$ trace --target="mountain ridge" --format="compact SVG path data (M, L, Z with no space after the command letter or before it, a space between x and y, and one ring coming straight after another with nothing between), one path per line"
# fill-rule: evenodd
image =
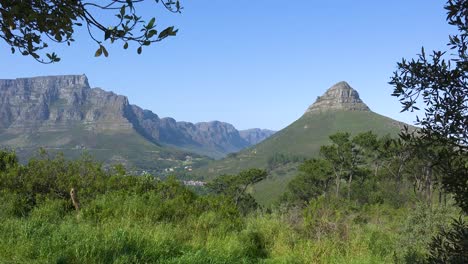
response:
M218 158L222 157L231 152L237 151L251 145L248 141L243 139L233 125L220 121L193 123L181 121L177 121L172 118L161 118L150 110L146 110L129 103L128 97L98 88L91 88L86 75L61 75L57 76L40 76L28 78L4 79L0 80L0 145L11 147L30 148L44 146L55 148L74 148L78 145L88 149L103 147L95 138L101 133L108 135L121 134L116 138L127 137L132 134L134 138L143 138L149 141L143 145L154 145L160 151L165 147L178 149L184 152L191 152ZM110 140L107 144L119 144ZM142 144L142 139L137 140Z

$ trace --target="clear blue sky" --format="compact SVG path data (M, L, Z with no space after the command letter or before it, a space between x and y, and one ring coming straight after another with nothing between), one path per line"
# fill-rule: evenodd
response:
M428 50L445 48L448 35L454 29L445 23L444 1L412 0L373 1L355 0L316 1L306 0L293 1L239 0L200 0L194 1L182 0L184 9L182 14L170 14L149 0L142 10L144 16L156 16L161 26L174 25L180 30L178 36L146 48L141 55L137 55L135 45L125 52L119 44L109 47L110 58L94 58L94 52L97 47L80 31L72 47L61 47L56 50L62 58L61 62L54 65L40 65L30 58L10 54L8 46L0 42L0 79L48 75L73 74L86 74L92 87L98 87L128 96L130 102L153 111L161 117L169 116L178 120L193 122L219 120L231 123L240 129L259 127L279 130L299 118L310 104L329 87L338 81L345 80L358 90L362 98L373 111L406 122L413 122L413 115L399 113L401 108L396 98L390 96L393 88L387 84L400 58L413 58L424 45Z

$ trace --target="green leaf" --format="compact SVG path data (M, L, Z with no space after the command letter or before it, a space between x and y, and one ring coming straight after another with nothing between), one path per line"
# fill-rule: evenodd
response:
M150 21L147 26L147 29L150 29L154 27L155 20L154 16Z
M101 56L102 52L103 52L102 47L103 46L100 46L95 53L95 57L97 57Z
M150 38L154 36L156 33L157 35L157 30L152 29L152 31L151 29L148 33L148 38Z
M137 53L140 54L142 53L142 47L141 46L137 49Z
M108 52L104 46L101 46L102 48L103 53L105 57L108 57Z
M161 39L165 38L169 36L175 36L177 32L178 31L173 29L175 28L172 26L170 27L169 27L165 29L159 34L158 38Z
M120 10L120 14L122 18L125 14L125 5L123 5Z
M127 49L129 45L128 46L128 42L125 42L124 46L122 47L125 49Z

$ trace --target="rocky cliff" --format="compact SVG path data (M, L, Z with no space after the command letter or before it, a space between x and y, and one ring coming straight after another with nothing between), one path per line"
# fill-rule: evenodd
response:
M135 105L130 105L126 97L105 91L99 88L90 88L86 75L66 75L16 79L12 80L0 80L0 145L19 147L44 146L60 147L82 145L88 148L108 148L101 142L96 142L101 133L109 134L134 133L154 144L161 146L166 145L218 158L230 153L235 152L256 143L265 138L267 134L257 135L250 138L241 135L231 124L217 121L200 123L178 122L171 118L161 118L151 111L142 109ZM59 137L56 133L62 133Z
M251 145L255 145L259 143L273 135L276 131L265 129L254 128L252 129L243 130L239 131L240 136Z
M334 85L326 91L323 95L318 97L316 101L307 109L306 113L313 112L317 112L333 110L354 111L370 111L369 107L360 99L358 92L351 87L347 82L342 81Z
M125 117L124 112L129 105L126 97L98 89L91 89L85 75L70 75L66 76L60 76L24 78L13 80L0 80L0 130L5 130L10 133L21 133L38 131L45 132L49 131L66 130L69 126L79 124L90 130L101 129L109 129L113 130L130 129L131 125Z

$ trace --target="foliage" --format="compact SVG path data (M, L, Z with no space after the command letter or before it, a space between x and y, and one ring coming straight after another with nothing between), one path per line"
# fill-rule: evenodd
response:
M468 226L465 221L461 218L453 222L451 228L442 230L432 241L430 247L430 256L427 261L427 263L450 263L459 264L468 262Z
M268 170L269 168L271 170L283 165L290 163L299 162L304 161L304 158L298 156L290 155L282 153L274 153L273 155L269 157L267 162L268 166Z
M246 213L257 208L258 206L255 200L247 191L248 187L263 180L267 177L267 173L265 170L255 169L249 169L241 172L237 175L223 175L219 177L208 183L207 187L215 193L229 197L234 203L234 204L240 208L242 212Z
M45 60L39 52L49 47L48 40L55 43L71 45L74 40L76 28L84 26L87 30L90 37L99 47L94 56L108 56L108 52L104 45L106 41L113 43L117 41L123 42L123 48L127 49L132 42L138 45L137 51L140 55L143 46L147 46L155 42L159 42L167 37L176 35L177 31L171 26L159 32L156 29L156 18L152 18L148 21L138 15L137 9L142 0L119 0L93 1L81 0L77 1L73 0L60 1L48 0L16 1L0 0L0 38L11 47L12 54L18 51L25 56L30 56L42 63L51 63L61 61L55 52L45 54L47 58ZM182 9L178 0L156 0L155 3L161 3L169 12L178 13ZM109 24L103 18L107 15L112 15L113 21Z
M408 133L402 135L404 139L413 141L419 148L428 149L427 145L437 147L437 157L432 161L439 163L443 172L442 183L446 190L453 192L460 206L467 212L468 188L467 174L468 146L468 77L467 73L468 65L468 5L466 0L448 0L446 6L448 23L457 28L458 34L450 35L448 45L451 50L450 54L440 51L434 51L428 56L423 48L417 59L409 61L403 59L398 65L398 69L394 74L390 83L395 86L393 95L398 97L403 106L403 111L409 111L418 110L417 104L420 97L425 106L424 117L416 119L421 128L416 137Z
M212 189L215 194L200 196L180 184L179 180L170 177L163 181L149 175L137 177L127 173L122 165L107 170L87 155L77 160L66 160L60 155L52 156L44 152L24 165L13 162L0 173L0 258L4 262L11 263L388 263L394 260L410 259L404 248L405 237L412 236L405 223L411 223L418 219L446 221L454 214L448 210L434 218L422 218L417 214L412 216L413 209L408 207L396 208L385 203L360 205L352 199L337 199L332 195L313 198L305 204L305 209L298 209L293 205L284 209L274 207L271 212L247 209L245 199L252 199L248 190L252 184L266 177L266 171L255 169L246 170L234 177L223 177ZM330 169L325 160L307 160L301 168L302 173L313 176L315 169L322 170L324 176ZM71 185L77 189L82 208L77 213L72 206L68 192ZM412 241L417 244L430 241L430 232L420 232ZM6 151L2 156L14 157L14 153ZM240 199L236 207L235 195L240 195ZM423 256L428 252L416 251Z
M329 161L321 159L312 159L306 161L299 166L299 174L288 183L288 191L283 195L282 200L295 204L301 204L306 203L312 199L316 198L328 191L332 173L332 167Z

